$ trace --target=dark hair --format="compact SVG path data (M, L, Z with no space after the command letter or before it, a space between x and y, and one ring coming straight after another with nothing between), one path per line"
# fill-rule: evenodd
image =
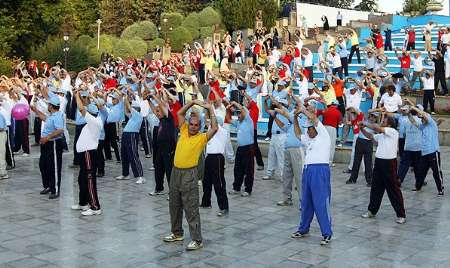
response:
M397 122L395 118L391 116L387 116L386 118L388 126L395 129L397 126Z
M393 90L391 91L395 91L396 90L394 85L392 84L390 84L386 86L386 91Z

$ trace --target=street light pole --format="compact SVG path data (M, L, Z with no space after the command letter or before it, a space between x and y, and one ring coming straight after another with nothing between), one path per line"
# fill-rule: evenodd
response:
M102 22L101 19L97 19L97 21L96 21L98 25L97 34L98 35L97 42L97 50L99 50L100 46L100 27Z
M68 33L64 33L63 39L64 41L64 46L63 48L65 61L64 59L64 68L67 72L67 59L68 55L69 47L68 43L69 37Z

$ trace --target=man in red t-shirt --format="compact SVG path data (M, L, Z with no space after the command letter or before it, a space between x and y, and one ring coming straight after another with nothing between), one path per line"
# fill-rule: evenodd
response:
M259 108L256 103L247 93L245 90L241 90L242 94L244 95L245 101L244 103L249 112L249 116L250 116L253 122L254 130L254 141L255 157L257 164L257 170L264 170L264 164L262 156L257 140L257 124L259 117Z
M416 40L415 30L411 27L408 31L408 41L406 50L408 50L408 51L412 49L413 51L415 48L415 38Z
M337 100L333 100L331 104L326 109L322 110L317 110L316 115L318 116L322 116L322 122L326 129L329 135L331 140L330 155L330 162L329 160L330 165L335 165L333 164L337 134L337 126L341 123L342 119L342 115L338 108L339 103Z
M410 74L410 70L411 60L410 55L408 51L402 51L402 55L400 56L399 56L396 48L395 53L396 57L398 58L401 64L401 72L408 80L409 81Z

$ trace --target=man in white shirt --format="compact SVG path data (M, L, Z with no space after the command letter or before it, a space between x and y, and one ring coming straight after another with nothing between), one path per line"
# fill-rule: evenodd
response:
M386 112L390 113L394 113L398 111L399 107L402 106L402 100L399 94L395 92L395 86L391 84L386 87L387 92L382 95L380 102L381 107L385 107Z
M431 114L435 114L434 108L435 98L435 81L433 73L430 71L424 71L424 76L420 77L421 82L423 85L423 103L424 111L428 111L428 105L430 105Z
M419 51L415 51L414 53L413 51L414 57L411 58L411 62L413 67L413 74L412 78L410 82L410 87L413 88L417 78L419 78L420 86L419 90L423 88L423 84L421 79L420 78L421 73L424 68L423 67L423 60L424 60Z
M367 212L361 216L364 218L373 218L377 213L381 205L383 196L385 191L387 192L391 204L397 215L396 223L401 224L405 223L406 219L405 211L402 193L400 187L400 183L397 174L397 157L399 134L396 129L396 123L394 117L386 116L381 125L373 124L369 124L362 122L359 123L360 128L364 136L377 142L378 146L375 155L375 161L370 196L370 201ZM372 134L364 128L368 128L374 130L377 134Z
M79 204L71 206L73 210L82 210L81 214L84 216L100 215L102 212L98 198L96 182L97 160L97 149L101 131L103 127L103 123L101 119L98 115L99 111L96 105L93 103L88 104L87 107L83 105L79 92L77 92L75 96L78 108L82 116L85 118L86 122L82 129L76 145L77 152L82 154L82 159L80 163L80 169L78 178L79 190Z
M272 55L274 62L278 62L280 60L281 54L275 45L272 51Z
M203 195L200 207L205 208L211 208L211 199L212 185L214 188L217 198L218 205L220 210L217 215L218 217L228 214L228 200L226 192L226 183L224 175L224 168L225 160L224 156L226 144L229 139L229 133L223 126L224 117L217 116L218 128L216 133L208 142L206 148L206 153L203 183Z
M327 60L332 68L332 74L334 75L338 74L341 80L342 78L343 80L343 76L341 60L339 54L337 54L334 48L331 48L329 53L327 55Z
M302 177L302 185L301 216L300 223L297 231L291 235L294 238L303 238L309 233L310 225L315 213L318 220L323 238L320 244L325 245L329 244L332 234L331 224L330 203L331 192L329 159L330 155L331 140L326 129L315 115L303 109L295 111L294 127L295 129L295 134L305 147L305 152L304 165ZM300 113L304 114L308 117L310 124L307 129L307 134L303 134L297 118Z
M308 72L308 80L309 82L313 82L313 55L311 51L308 49L309 48L303 47L301 51L301 56L304 61L303 64L304 70L305 68Z

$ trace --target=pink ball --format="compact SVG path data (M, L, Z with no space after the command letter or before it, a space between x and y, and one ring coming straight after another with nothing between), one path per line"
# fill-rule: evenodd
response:
M27 118L30 113L30 109L28 104L22 103L16 103L12 109L12 117L16 120L22 120L26 118Z

